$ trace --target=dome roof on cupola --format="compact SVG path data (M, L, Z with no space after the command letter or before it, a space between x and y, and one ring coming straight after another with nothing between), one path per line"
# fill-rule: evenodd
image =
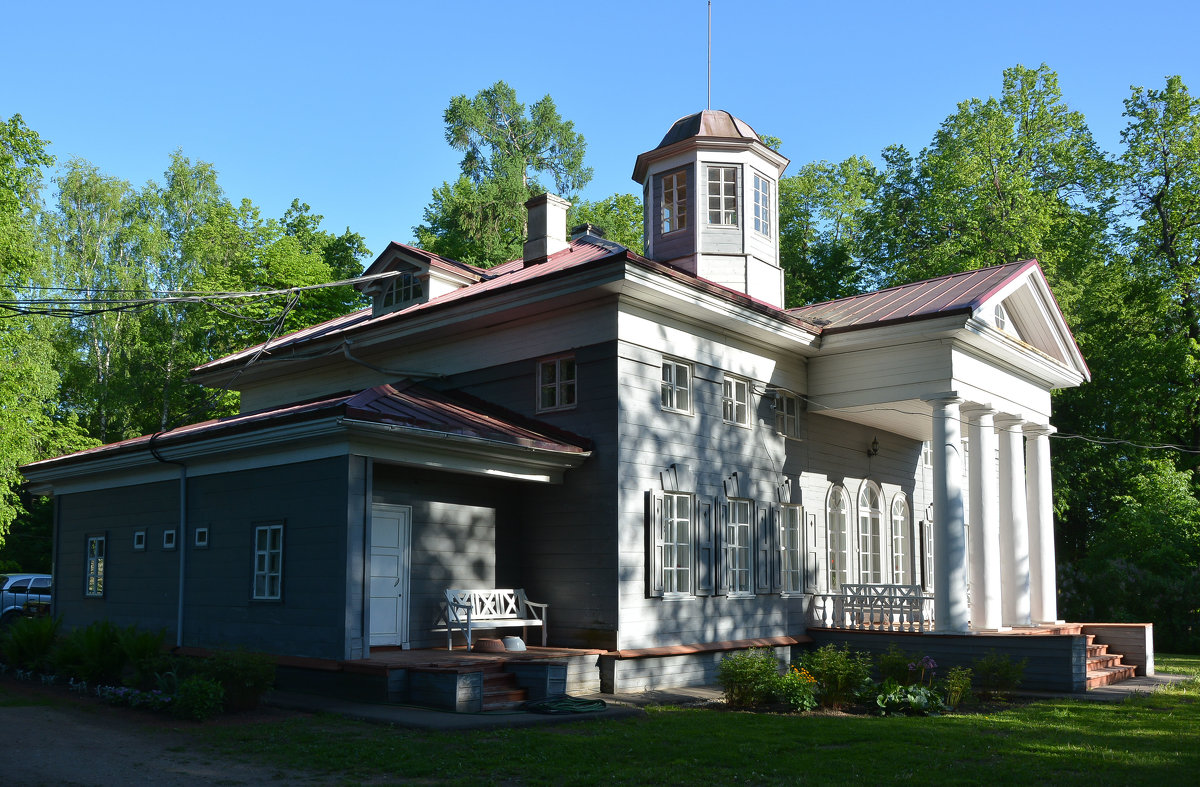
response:
M775 166L780 175L789 162L787 158L766 146L749 124L726 111L708 109L681 118L674 123L656 147L639 155L635 163L633 178L637 183L644 183L647 172L653 162L668 159L683 151L700 149L729 151L739 149L744 150L751 149Z
M756 132L748 124L727 111L707 109L684 117L675 122L659 144L656 149L663 148L691 137L710 137L760 140Z

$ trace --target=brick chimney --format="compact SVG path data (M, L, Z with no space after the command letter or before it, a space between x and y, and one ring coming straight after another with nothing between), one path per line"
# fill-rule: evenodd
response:
M545 193L531 198L525 203L528 213L528 237L523 246L523 260L526 265L542 261L550 255L568 248L566 228L566 216L571 203L553 194Z

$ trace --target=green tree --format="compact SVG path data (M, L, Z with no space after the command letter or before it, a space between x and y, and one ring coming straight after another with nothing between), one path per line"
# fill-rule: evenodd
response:
M55 352L47 320L11 313L0 320L0 544L16 519L28 513L18 490L22 481L17 466L89 444L70 415L57 406L58 375ZM31 295L44 295L44 256L38 240L37 220L42 210L41 195L43 169L53 162L44 139L26 126L19 114L0 124L0 299L8 303L28 302Z
M527 108L517 100L516 92L502 80L469 98L463 94L452 98L444 114L447 143L464 154L460 164L461 176L452 184L447 182L434 191L432 200L424 213L424 223L413 228L418 244L430 251L465 262L488 266L519 257L526 233L524 201L547 190L538 177L550 177L558 194L570 201L592 179L592 169L583 165L586 143L570 121L563 120L549 94Z
M595 201L582 200L573 205L568 214L568 228L585 223L589 223L605 231L606 239L616 242L641 255L644 249L644 217L641 199L637 195L616 193L604 199Z

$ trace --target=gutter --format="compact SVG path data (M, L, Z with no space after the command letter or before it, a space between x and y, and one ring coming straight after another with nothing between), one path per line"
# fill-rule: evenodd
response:
M179 520L177 542L179 558L178 595L176 630L176 647L182 647L184 643L183 633L184 619L184 604L186 580L187 536L187 466L183 461L165 459L155 446L155 440L164 432L156 432L151 437L149 443L149 451L158 462L180 466L179 483Z

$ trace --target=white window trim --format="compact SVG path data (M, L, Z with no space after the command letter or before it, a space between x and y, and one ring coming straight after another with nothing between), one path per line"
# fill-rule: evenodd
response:
M779 514L781 519L780 540L781 596L790 597L804 595L809 582L805 570L805 517L803 505L789 503L781 505ZM789 578L795 579L795 587L789 587Z
M106 561L106 536L89 536L86 541L85 562L85 596L94 598L103 597L104 592Z
M133 545L133 549L136 551L144 551L146 546L146 530L139 530L134 532Z
M663 554L661 563L663 598L690 598L694 596L695 566L694 552L695 536L695 499L693 494L666 491L663 495ZM688 509L686 518L676 516L679 500L686 500ZM681 539L677 526L683 522L686 532Z
M693 371L690 364L667 357L663 357L661 364L660 407L665 411L683 414L691 415L693 402ZM677 406L680 390L686 394L687 406L682 407ZM679 379L681 375L685 377L685 382L681 385ZM667 369L670 369L670 380L667 379Z
M197 527L194 531L194 545L196 548L205 549L209 546L209 527Z
M732 375L724 375L722 383L722 415L725 422L730 424L747 427L751 425L751 406L752 398L749 380ZM744 404L744 420L737 420L737 408L739 404ZM738 384L744 386L744 400L738 398Z
M688 229L687 195L688 186L687 179L688 170L685 168L663 174L661 180L662 194L659 205L659 220L658 225L662 236L668 235ZM668 189L673 197L668 203L667 197ZM679 195L682 182L682 199ZM668 179L672 185L668 188Z
M537 363L537 379L536 412L548 412L566 410L575 408L578 400L579 383L578 378L578 365L575 361L575 355L564 355L539 359ZM546 365L554 364L555 378L553 382L546 383L542 380ZM566 379L561 375L564 361L572 361L572 377ZM554 405L543 405L543 393L547 390L554 390ZM571 393L571 402L564 402L565 393L569 389Z
M800 419L801 405L799 396L781 391L776 391L776 432L789 439L800 439ZM789 415L787 411L789 403L794 406L794 414ZM790 422L791 428L788 428Z
M912 523L911 508L904 493L900 492L895 495L889 510L889 518L891 526L891 548L892 584L915 584L915 573L913 569L913 551L912 546L914 542ZM901 569L904 576L897 576L897 564ZM898 512L902 514L902 521L897 521Z
M425 284L420 273L416 271L402 271L386 284L380 296L380 307L382 311L389 311L398 310L414 303L420 302L424 297Z
M176 531L173 529L169 529L163 531L162 545L162 549L166 551L175 550L177 541L176 536Z
M731 498L728 502L725 539L726 548L725 559L726 593L728 597L739 598L754 597L754 568L755 505L753 499ZM735 521L734 511L741 509L746 510L746 522ZM745 566L740 568L735 566L735 553L745 555ZM745 576L745 589L735 586L735 576ZM744 541L739 540L739 535L744 535Z
M867 479L860 489L857 501L857 547L858 581L863 584L882 584L885 580L883 556L884 500L882 490L877 483ZM870 496L873 491L877 507L870 508Z
M734 164L720 163L707 164L705 169L706 199L705 219L708 227L735 230L739 228L740 222L740 201L739 196L740 174L740 166ZM717 196L719 203L718 211L721 220L717 222L712 222L712 200L714 196L712 189L714 182L712 176L713 170L732 170L733 174L732 186L732 194L726 194L724 190L727 182L722 174L719 180L721 191ZM734 201L732 210L725 208L725 202L731 195ZM725 221L731 217L733 221Z
M841 585L849 582L850 574L849 560L850 556L849 543L851 539L849 530L850 508L845 487L839 483L831 486L826 499L826 565L825 569L827 590L835 593ZM842 504L836 511L841 517L841 527L835 532L833 517L835 512L834 505L835 497ZM840 562L834 557L841 557Z
M765 237L771 238L772 210L772 197L773 181L761 174L752 170L753 192L753 214L752 221L754 230Z
M252 590L252 598L256 600L279 601L282 597L283 539L284 523L271 523L256 526L254 534L254 552ZM278 533L277 545L272 548L272 533ZM266 547L260 546L261 536L266 536ZM272 561L273 556L276 560Z

